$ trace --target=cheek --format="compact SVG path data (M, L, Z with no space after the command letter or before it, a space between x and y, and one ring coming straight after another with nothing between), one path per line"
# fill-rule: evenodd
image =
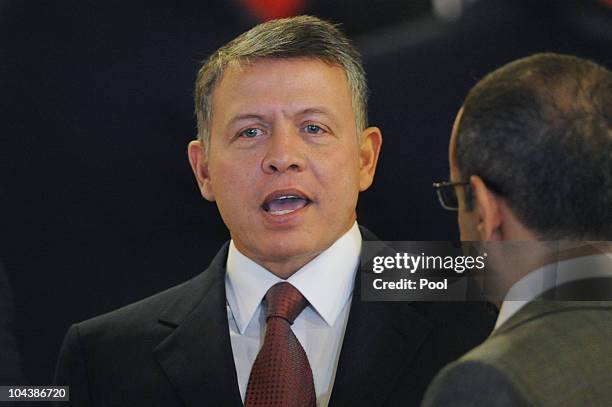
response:
M239 205L243 206L251 202L254 182L253 176L254 172L246 165L245 161L232 160L230 161L216 162L210 167L211 183L217 202L221 206L228 206ZM241 166L236 163L241 161Z
M460 208L458 214L457 218L457 222L459 229L461 237L461 240L466 240L465 231L465 217Z
M462 241L475 241L479 240L474 228L473 221L473 217L471 213L465 211L460 208L458 215L458 221L460 232L460 236Z
M359 170L359 161L357 153L352 154L347 151L349 147L338 145L331 151L327 151L312 155L312 164L321 172L325 171L325 174L330 178L345 178L350 176L351 180Z
M312 165L313 171L322 191L321 192L327 196L327 200L338 208L344 210L348 206L354 206L359 190L359 162L356 154L353 156L346 154L337 154L332 156L322 157Z

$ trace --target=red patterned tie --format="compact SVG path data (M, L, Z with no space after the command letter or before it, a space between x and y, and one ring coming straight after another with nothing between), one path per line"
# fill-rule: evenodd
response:
M266 332L264 342L257 356L252 368L246 393L245 402L246 407L282 406L289 407L316 407L316 398L312 373L305 351L295 336L290 327L295 319L307 305L307 301L297 289L288 283L283 282L275 285L268 290L266 297L268 307Z

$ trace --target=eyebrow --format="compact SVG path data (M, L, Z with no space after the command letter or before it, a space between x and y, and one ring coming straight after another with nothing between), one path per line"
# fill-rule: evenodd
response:
M262 120L265 118L261 115L255 114L241 114L232 118L229 122L230 125L235 123L239 121L246 120L256 119L257 120Z
M332 120L332 122L337 122L337 119L333 112L323 107L314 107L312 108L308 108L298 112L297 115L304 116L304 115L313 114L319 114L323 115Z
M311 114L321 114L329 117L333 120L335 118L334 114L327 109L323 107L314 107L301 110L295 113L296 116L301 116ZM232 118L229 122L230 125L243 120L265 120L265 116L259 114L251 113L244 114L240 114Z
M318 114L322 114L330 116L334 116L328 110L322 107L316 107L312 108L308 108L298 112L298 115L313 114L311 113Z

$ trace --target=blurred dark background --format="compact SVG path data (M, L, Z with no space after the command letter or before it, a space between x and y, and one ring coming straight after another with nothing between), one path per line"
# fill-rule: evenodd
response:
M359 221L385 240L449 240L457 238L455 214L442 211L431 189L431 181L448 178L447 143L454 116L469 88L486 73L514 59L543 51L571 53L612 67L612 2L605 0L558 1L536 0L387 0L293 1L241 0L174 1L0 0L0 255L13 292L15 320L13 324L26 384L50 384L58 349L68 325L130 303L188 279L203 270L228 235L214 205L200 198L186 158L186 143L195 136L191 89L200 61L219 46L261 20L291 14L311 13L341 24L362 50L370 85L370 123L381 127L385 140L375 185L360 198Z

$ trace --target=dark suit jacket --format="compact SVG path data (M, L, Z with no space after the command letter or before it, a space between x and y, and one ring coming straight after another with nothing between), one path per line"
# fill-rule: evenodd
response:
M74 325L69 329L60 354L55 381L57 385L69 385L72 406L242 406L229 336L224 281L225 265L228 247L227 243L218 253L207 270L189 281L146 299L110 313ZM431 378L446 364L480 343L491 330L494 318L481 303L368 303L360 301L359 284L356 284L330 402L332 406L418 405ZM364 240L372 240L373 236L363 229Z
M504 323L482 344L443 370L434 380L426 394L423 407L467 406L602 406L612 404L612 288L612 278L598 278L567 283L548 292L542 298L574 298L574 301L557 301L543 300L530 302ZM608 301L591 301L598 298Z

